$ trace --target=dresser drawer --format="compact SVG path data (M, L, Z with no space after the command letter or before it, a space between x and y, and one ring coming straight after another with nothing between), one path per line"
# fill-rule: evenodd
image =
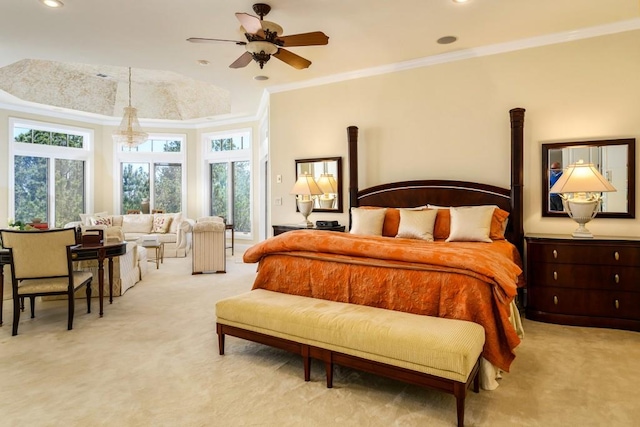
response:
M559 314L640 320L640 293L594 290L588 292L572 289L549 287L537 287L528 291L528 310Z
M574 288L640 292L640 268L627 266L591 265L585 265L533 262L529 264L528 280L538 286L549 286Z
M615 265L640 266L640 248L637 243L634 245L626 245L622 243L604 243L591 241L581 242L565 241L567 242L537 242L533 241L528 243L527 250L527 256L540 262L580 264Z

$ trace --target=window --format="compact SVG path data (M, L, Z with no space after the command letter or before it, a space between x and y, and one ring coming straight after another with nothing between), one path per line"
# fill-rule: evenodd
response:
M227 132L207 134L203 135L205 147L205 158L208 166L207 171L209 211L208 215L221 216L231 223L237 236L251 238L252 234L251 159L251 130L240 130Z
M117 158L121 180L120 193L120 212L125 213L129 210L137 210L150 211L154 209L161 209L168 213L182 212L186 202L186 153L184 149L185 136L181 135L153 135L146 142L134 148L118 146Z
M17 119L10 119L9 124L13 140L10 145L9 174L12 187L9 193L10 214L18 221L29 222L36 217L54 227L61 228L67 223L79 220L79 214L87 211L90 198L89 178L92 164L92 144L93 134L90 130Z

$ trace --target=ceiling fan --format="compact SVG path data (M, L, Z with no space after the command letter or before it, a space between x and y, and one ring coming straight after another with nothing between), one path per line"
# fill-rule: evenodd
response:
M327 45L329 37L320 31L284 36L280 36L283 31L281 26L273 22L263 20L264 16L268 14L271 9L269 5L262 3L253 4L253 10L260 18L246 13L236 13L235 15L241 24L247 41L240 41L224 39L200 38L188 38L187 41L197 43L220 42L231 42L245 47L247 51L231 64L229 68L241 68L246 66L253 60L257 62L262 70L265 63L273 56L297 69L307 68L311 65L310 61L283 48L300 46Z

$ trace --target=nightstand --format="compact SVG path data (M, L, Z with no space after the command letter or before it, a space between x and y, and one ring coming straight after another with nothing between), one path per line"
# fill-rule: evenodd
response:
M287 225L273 225L273 235L276 236L285 232L293 230L305 230L303 229L312 230L324 230L340 232L345 232L345 226L341 225L330 227L315 227L317 226L310 227L306 227L302 225L289 224Z
M597 236L592 239L576 239L563 235L530 234L526 236L527 303L525 312L528 319L570 325L613 328L640 331L640 238L604 237Z

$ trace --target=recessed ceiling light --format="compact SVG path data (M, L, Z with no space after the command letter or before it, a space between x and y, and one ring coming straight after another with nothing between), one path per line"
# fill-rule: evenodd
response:
M457 42L457 37L453 36L446 36L439 38L437 41L438 44L450 44L455 42L456 40Z
M453 0L454 3L465 3L469 1L470 0Z
M40 0L40 2L44 4L46 6L52 8L59 8L64 6L63 2L59 0Z
M254 80L261 81L268 80L269 78L268 76L262 75L256 75L258 76L254 76Z
M211 63L207 60L203 59L197 61L199 65L204 66L206 66L210 64Z

